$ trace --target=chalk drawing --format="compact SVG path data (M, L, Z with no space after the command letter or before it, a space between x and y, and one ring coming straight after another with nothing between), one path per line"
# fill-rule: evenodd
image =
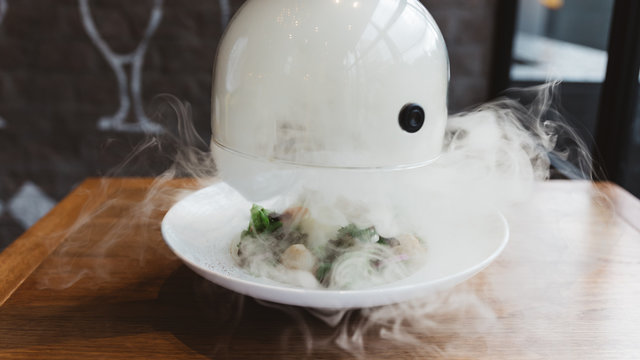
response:
M222 29L226 28L226 24L227 25L230 18L231 12L231 10L229 0L218 0L219 7L220 11L220 17L221 25Z
M8 0L0 0L0 25L1 25L7 12L8 8Z
M135 50L127 54L118 54L113 51L99 33L96 27L90 11L88 0L78 0L83 25L89 36L114 71L118 82L119 98L119 108L115 114L100 118L97 125L99 130L113 130L127 132L137 132L158 133L164 131L160 125L151 121L146 115L143 108L141 89L141 74L144 61L144 56L150 39L159 25L163 15L163 0L154 0L150 18L142 39ZM126 122L127 115L133 104L135 122ZM125 68L126 64L131 66L131 73L128 77Z
M9 213L25 230L30 227L55 206L55 200L49 197L44 191L31 181L26 181L8 202L6 206Z

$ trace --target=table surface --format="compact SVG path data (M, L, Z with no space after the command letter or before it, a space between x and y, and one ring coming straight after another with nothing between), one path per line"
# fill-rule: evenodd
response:
M640 201L619 187L609 183L553 181L538 184L531 200L513 207L507 213L512 239L502 255L481 274L445 293L407 304L342 313L337 325L322 321L308 309L263 303L226 290L204 280L185 267L164 244L160 232L160 220L175 198L200 186L191 180L172 180L152 188L153 179L88 179L20 238L0 254L0 358L88 359L185 358L350 358L356 356L369 358L544 359L638 359L640 353Z

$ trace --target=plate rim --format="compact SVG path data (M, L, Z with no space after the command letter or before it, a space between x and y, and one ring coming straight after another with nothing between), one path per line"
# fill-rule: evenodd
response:
M453 281L452 287L465 281L474 276L491 264L504 250L509 242L510 234L510 228L507 220L503 213L497 209L493 212L501 220L503 236L497 248L488 256L481 261L466 269L434 280L412 284L401 284L389 287L389 284L363 289L342 290L320 289L308 289L285 284L281 286L252 281L228 275L202 266L194 262L181 253L171 244L168 220L176 210L177 205L204 190L225 183L221 181L202 188L176 202L165 215L161 223L161 231L164 242L175 256L197 273L208 281L243 295L287 305L336 309L361 308L392 304L413 299L429 288L437 288L444 283ZM377 300L371 295L380 295L381 292L392 292L397 294L408 293L414 294L403 299L388 301ZM318 306L312 305L320 300L328 298L334 300L325 306ZM305 300L312 299L317 301L294 301L303 293ZM368 298L372 301L352 301L356 298ZM261 290L268 292L265 294L255 294ZM270 296L270 292L275 292L275 296ZM335 301L336 297L339 297L339 301Z

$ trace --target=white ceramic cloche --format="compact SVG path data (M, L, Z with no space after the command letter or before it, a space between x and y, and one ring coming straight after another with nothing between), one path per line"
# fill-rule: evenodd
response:
M264 162L279 166L302 166L357 169L412 168L427 164L437 158L441 150L447 114L447 92L449 72L448 56L443 38L435 22L427 10L416 0L248 0L233 18L220 44L214 71L212 126L212 149L221 172L232 177L244 177L248 174L234 168L243 161L248 161L249 166L261 172L268 169L255 164Z

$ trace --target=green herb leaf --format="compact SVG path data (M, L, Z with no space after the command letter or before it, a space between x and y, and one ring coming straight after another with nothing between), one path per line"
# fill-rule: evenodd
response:
M322 284L325 278L329 273L333 264L325 262L319 265L316 271L316 279Z
M377 244L383 245L387 246L392 247L398 246L400 244L398 240L395 238L387 238L380 236L379 241L378 239Z
M358 228L355 224L350 224L344 227L343 227L338 230L338 239L352 238L358 240L362 242L366 242L371 241L371 239L378 235L374 227L370 227L362 229Z
M243 232L241 236L250 236L254 237L259 234L265 233L268 234L272 233L281 227L282 227L282 223L277 216L273 216L274 213L254 203L250 211L250 222L248 228Z

